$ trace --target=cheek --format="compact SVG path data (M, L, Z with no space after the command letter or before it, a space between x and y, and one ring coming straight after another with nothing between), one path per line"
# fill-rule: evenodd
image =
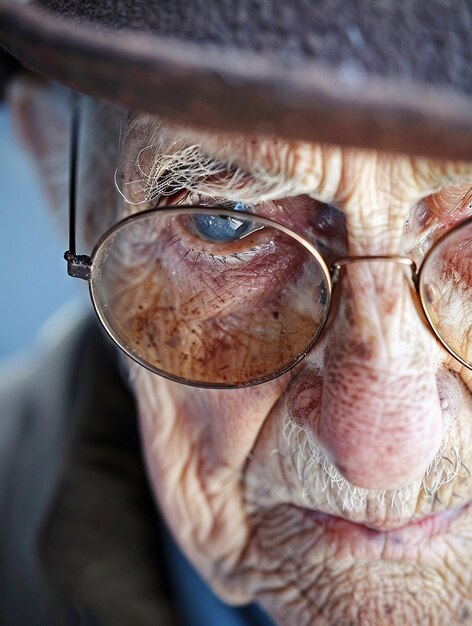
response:
M208 577L223 557L228 547L236 553L245 541L246 527L237 471L230 471L222 464L210 466L208 462L213 444L213 433L206 428L206 417L195 410L189 414L186 399L180 395L178 386L156 377L146 372L137 372L134 382L137 396L144 454L152 489L159 503L159 507L173 533L181 546L201 572ZM205 446L200 445L205 440Z
M237 472L241 471L254 445L263 423L285 388L287 376L275 381L247 389L237 390L224 390L186 389L182 392L180 403L189 425L199 424L199 445L206 468L209 473L222 466L233 468Z
M132 363L135 390L148 445L163 451L163 459L169 458L169 448L194 449L192 453L198 456L200 465L208 475L222 467L230 467L239 472L247 460L263 423L288 384L290 376L286 375L272 382L246 389L228 390L213 390L190 387L170 382L155 375ZM176 442L176 446L170 446L170 439Z
M187 388L160 378L134 365L135 370L134 383L138 402L144 452L151 485L165 519L184 551L200 571L221 593L225 592L225 580L231 573L248 543L248 520L242 493L242 472L266 415L281 392L280 383L266 385L249 390L227 391L212 391ZM232 596L232 601L247 602L252 598L245 596Z

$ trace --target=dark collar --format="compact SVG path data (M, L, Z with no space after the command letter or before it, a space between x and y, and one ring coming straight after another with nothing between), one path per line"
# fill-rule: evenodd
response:
M44 535L42 557L50 582L65 608L72 603L83 606L97 617L100 626L128 626L133 623L142 626L168 626L177 624L162 546L161 522L158 516L149 490L141 456L134 401L121 376L114 348L110 347L93 322L86 328L76 355L70 389L71 415L80 404L80 413L68 460L63 471L54 505L51 510Z

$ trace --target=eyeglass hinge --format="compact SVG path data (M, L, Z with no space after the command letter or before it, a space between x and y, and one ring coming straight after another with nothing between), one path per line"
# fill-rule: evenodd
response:
M78 278L86 280L90 280L91 276L92 261L90 257L86 255L77 255L73 254L69 251L64 252L64 257L67 262L67 268L68 274L72 277Z

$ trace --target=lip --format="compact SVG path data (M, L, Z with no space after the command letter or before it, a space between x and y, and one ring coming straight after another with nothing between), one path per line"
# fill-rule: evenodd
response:
M428 553L447 548L445 537L449 540L460 540L460 534L454 533L454 528L467 516L472 517L472 504L468 504L461 507L430 515L392 527L385 524L373 524L369 522L355 522L339 517L317 511L305 509L305 515L313 522L318 536L317 545L324 544L324 548L337 557L348 556L358 558L369 558L405 562L417 560L419 550L423 556Z

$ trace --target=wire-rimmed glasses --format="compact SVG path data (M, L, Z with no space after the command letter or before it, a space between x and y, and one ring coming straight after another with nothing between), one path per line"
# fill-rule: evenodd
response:
M354 257L338 260L329 268L314 245L284 226L259 216L239 213L228 209L190 206L150 210L126 218L109 230L100 240L90 258L67 255L71 274L89 279L91 298L99 318L114 341L131 357L154 372L184 383L215 387L239 387L263 382L285 373L302 359L317 341L328 319L336 275L347 264L378 259L409 265L423 309L433 331L449 352L465 366L472 368L470 332L472 293L468 255L472 245L472 221L468 220L441 238L429 252L418 273L411 259L403 257Z
M427 254L418 272L412 259L400 256L343 258L328 266L316 246L291 229L266 218L221 207L179 206L153 209L130 216L116 224L101 237L90 257L76 255L74 234L75 159L71 158L71 225L70 248L66 255L70 275L88 280L92 302L101 322L116 344L133 359L153 372L179 382L206 387L243 387L268 381L290 370L311 350L323 332L330 314L334 286L347 264L378 260L410 266L412 282L432 331L450 354L472 370L471 312L472 306L472 274L469 261L472 247L472 219L467 220L439 239Z

